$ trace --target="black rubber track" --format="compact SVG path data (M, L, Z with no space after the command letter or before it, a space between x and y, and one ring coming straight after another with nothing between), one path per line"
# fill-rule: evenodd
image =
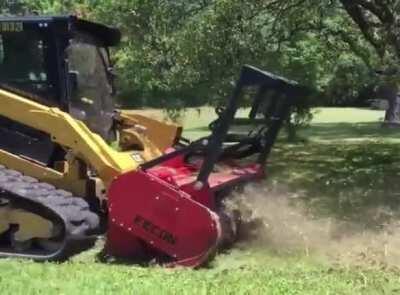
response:
M26 176L19 172L0 165L0 198L8 200L13 207L22 209L39 215L51 221L61 228L61 233L57 240L59 248L49 252L44 251L17 252L10 247L7 249L0 245L0 257L10 257L27 258L39 261L58 261L65 260L71 255L84 250L93 244L96 237L90 234L96 231L99 225L99 219L98 215L91 211L87 202L83 198L74 197L71 193L64 190L60 190L49 184L41 182L34 178Z

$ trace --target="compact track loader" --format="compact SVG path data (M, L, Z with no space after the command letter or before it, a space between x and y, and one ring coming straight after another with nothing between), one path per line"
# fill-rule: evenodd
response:
M69 16L55 17L34 17L0 18L0 257L25 257L41 261L65 259L75 251L83 250L94 237L106 233L106 252L114 256L156 260L162 263L195 267L204 264L223 245L235 240L237 218L224 209L224 201L232 190L249 182L263 179L266 160L280 128L288 116L292 102L299 94L299 87L296 83L249 66L244 66L232 95L224 107L217 108L218 117L210 126L211 135L194 141L183 139L181 126L165 123L131 112L114 110L114 78L108 48L118 44L121 36L118 30ZM247 118L235 118L241 99L253 99L253 106ZM118 148L112 148L110 142L117 142Z

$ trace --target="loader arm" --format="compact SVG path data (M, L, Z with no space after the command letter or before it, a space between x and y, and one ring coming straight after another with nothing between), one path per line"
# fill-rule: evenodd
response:
M120 140L120 147L125 150L127 147L128 149L133 145L137 145L140 140L139 136L135 136L138 132L146 132L146 136L152 144L158 148L160 152L159 157L167 149L176 144L181 136L183 127L176 124L163 122L140 114L140 113L130 110L120 110L116 112L116 119L121 137ZM145 146L141 148L147 148Z
M68 114L61 111L57 108L48 107L3 90L0 90L0 104L8 107L2 107L0 111L0 116L2 116L30 127L41 131L50 135L52 140L66 149L75 157L82 160L94 169L101 180L108 186L113 178L123 173L137 168L139 164L132 157L131 152L119 152L110 147L100 136L92 132L81 122L73 118ZM14 156L4 151L0 150L0 154L2 158L13 157L14 161L18 161ZM19 162L26 162L26 159L21 158ZM48 171L48 168L42 171Z

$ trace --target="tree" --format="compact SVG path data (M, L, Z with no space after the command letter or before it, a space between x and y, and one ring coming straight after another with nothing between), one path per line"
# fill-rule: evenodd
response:
M23 2L16 0L5 0L0 3L0 15L13 15L23 13L25 12L25 6Z
M389 101L389 107L386 113L385 120L385 126L395 126L400 127L400 72L398 67L400 60L400 1L390 0L385 1L377 0L340 0L344 8L353 21L357 24L364 37L373 47L381 60L382 66L385 67L384 72L393 72L388 75L384 75L382 90L383 97Z
M43 0L20 0L28 11L44 14L77 13L85 17L119 27L125 36L120 47L112 52L119 75L120 100L122 104L129 106L166 106L170 108L178 108L208 104L217 104L227 96L242 64L251 64L298 81L319 93L317 104L350 105L358 102L366 89L370 89L371 80L370 71L377 63L377 52L362 35L339 0L258 0L249 2L241 0L117 0L67 0L63 1Z

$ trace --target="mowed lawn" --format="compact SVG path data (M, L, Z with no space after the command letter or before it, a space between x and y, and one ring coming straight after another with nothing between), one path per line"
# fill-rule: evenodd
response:
M68 262L60 264L10 260L0 260L0 294L294 294L400 294L400 267L392 257L397 258L394 251L396 239L388 239L379 256L362 250L354 253L358 259L342 261L322 258L300 247L292 251L280 251L279 245L270 246L267 239L262 243L243 244L218 256L208 267L197 270L183 269L166 269L154 266L146 267L131 265L101 263L96 259L101 247L95 248L74 257ZM320 219L330 218L379 235L385 224L392 224L399 220L398 209L400 202L400 130L381 130L380 123L384 114L380 111L324 108L317 109L311 126L300 131L300 135L307 140L291 145L280 139L270 160L268 171L270 176L264 186L283 186L288 193L299 195L289 204L295 206L300 205L308 209L316 225ZM190 137L205 135L204 127L215 116L211 109L205 107L200 113L190 109L182 120L188 129L185 134ZM395 237L396 231L390 234ZM335 251L339 257L340 251Z

